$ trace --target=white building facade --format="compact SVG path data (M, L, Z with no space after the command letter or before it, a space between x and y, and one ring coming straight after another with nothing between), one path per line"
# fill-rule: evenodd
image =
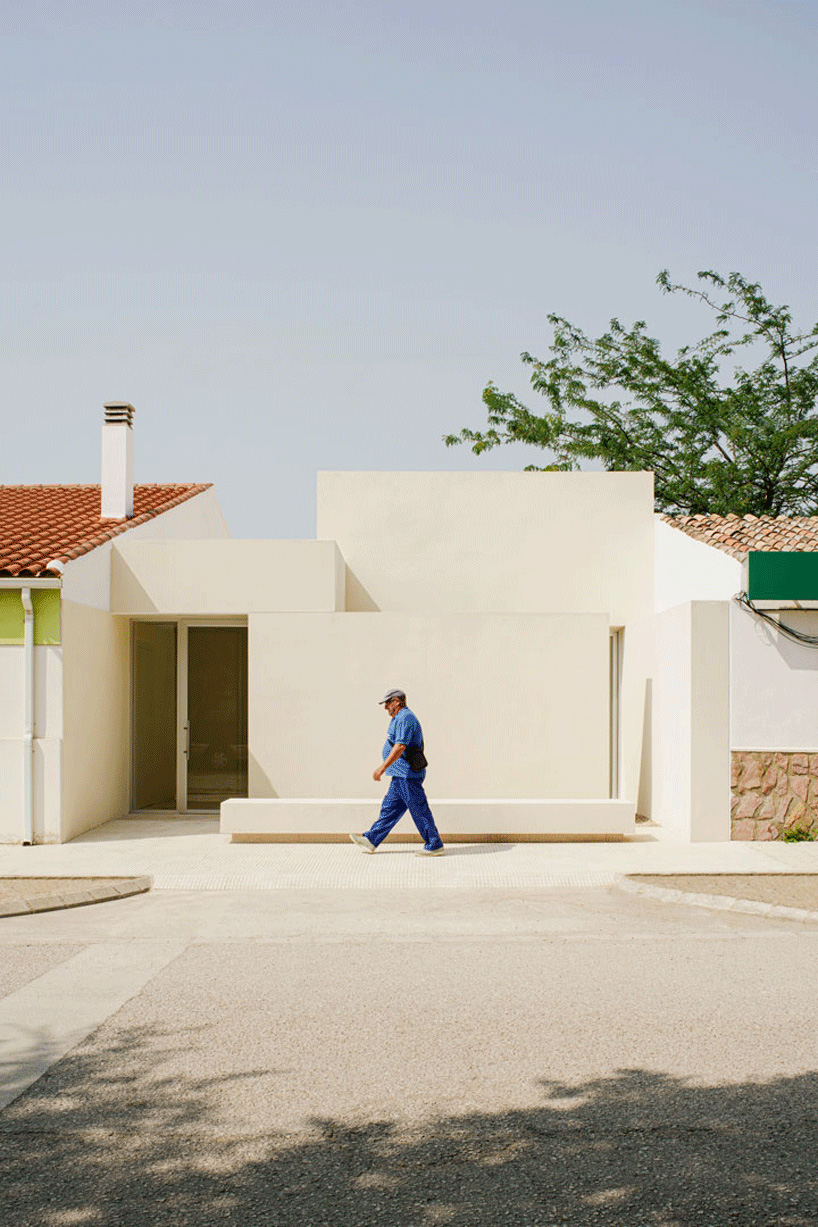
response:
M788 823L809 819L818 769L818 651L785 639L732 599L747 584L743 559L654 515L652 475L645 473L319 473L316 541L232 540L211 487L196 487L165 510L100 522L96 536L52 567L0 567L0 841L59 843L127 813L219 813L234 838L338 838L374 813L383 790L370 776L384 733L380 694L401 685L423 721L430 767L426 784L445 838L625 837L639 815L694 841L777 837ZM113 449L108 484L128 481L128 448ZM794 611L807 626L818 614Z

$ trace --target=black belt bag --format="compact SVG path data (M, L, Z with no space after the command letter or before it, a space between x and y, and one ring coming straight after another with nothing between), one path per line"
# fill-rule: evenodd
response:
M422 743L420 747L406 745L403 756L409 767L414 772L419 772L425 769L428 765L424 752L424 748ZM394 746L395 742L389 741L390 746Z
M406 746L403 757L405 758L410 768L414 772L419 772L425 769L428 764L424 752L423 746Z

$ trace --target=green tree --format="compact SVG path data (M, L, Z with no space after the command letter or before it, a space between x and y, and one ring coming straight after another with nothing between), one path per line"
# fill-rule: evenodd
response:
M656 509L664 512L773 515L818 513L818 323L809 332L794 331L789 307L770 305L759 286L735 272L725 278L711 270L698 273L699 289L672 284L666 270L656 280L665 293L682 293L705 304L715 315L715 330L695 344L682 347L673 358L665 357L641 320L626 329L616 318L596 341L565 319L552 313L553 339L547 361L523 352L522 361L531 368L530 384L549 401L547 410L539 415L490 382L482 394L488 413L488 429L444 436L446 445L468 444L476 455L505 443L522 442L550 451L553 462L529 469L576 470L585 460L599 463L607 470L654 471ZM757 364L748 369L738 364L740 355Z

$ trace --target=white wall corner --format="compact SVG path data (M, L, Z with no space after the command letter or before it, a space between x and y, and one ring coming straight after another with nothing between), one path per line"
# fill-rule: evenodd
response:
M651 724L652 768L652 818L660 825L689 840L690 834L691 785L690 759L691 713L691 615L689 603L660 612L654 619L655 634Z
M691 792L690 837L692 842L728 841L731 836L730 801L730 606L728 601L698 601L691 604Z
M656 615L656 629L652 732L654 820L692 842L726 841L730 836L729 605L729 601L686 602Z
M129 527L127 531L66 564L62 584L62 599L106 610L110 610L111 592L111 553L114 543L118 545L135 540L175 540L230 539L230 534L214 491L211 487L143 523Z
M653 616L626 625L623 638L621 697L622 778L620 795L633 800L637 814L647 818L653 818L652 746L655 628Z
M342 612L346 610L346 576L347 570L345 561L338 545L333 541L334 550L335 572L335 603L334 608L336 612Z
M743 563L720 550L692 538L681 530L666 523L659 515L654 515L654 609L658 613L690 601L728 600L743 587Z

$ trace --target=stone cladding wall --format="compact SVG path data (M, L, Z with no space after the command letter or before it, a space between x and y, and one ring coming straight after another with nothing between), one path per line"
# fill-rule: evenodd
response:
M731 821L732 838L738 840L779 840L785 827L808 831L818 828L818 755L801 752L778 752L734 751L732 755L732 788Z

